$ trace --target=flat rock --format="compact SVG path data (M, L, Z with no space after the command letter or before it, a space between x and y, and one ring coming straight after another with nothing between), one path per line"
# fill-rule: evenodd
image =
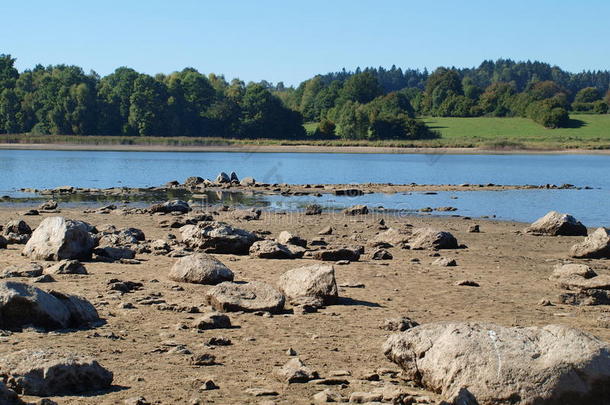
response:
M457 266L457 263L455 259L444 257L440 257L438 258L432 262L432 265L444 267L450 267Z
M182 200L171 200L160 204L154 204L148 208L148 212L153 213L173 213L171 212L187 213L192 210L188 203Z
M77 394L105 389L111 386L113 379L113 373L104 368L94 359L76 354L47 350L20 350L0 357L0 374L5 380L8 387L21 394L29 395L44 396Z
M327 261L339 261L343 260L354 261L358 261L360 257L361 252L362 248L350 247L339 247L335 248L315 251L312 257L316 260Z
M177 260L171 269L168 276L171 280L190 283L201 284L208 284L212 285L220 283L224 281L233 281L234 277L233 272L220 261L211 255L203 253L196 253L191 255L182 257Z
M244 283L224 282L217 285L208 290L205 295L206 302L218 311L225 312L243 311L248 312L254 312L261 311L275 313L280 312L284 309L285 296L268 284L258 281L253 281L248 283Z
M38 277L42 275L44 269L40 264L33 262L27 264L21 265L12 265L4 269L2 273L1 278L21 277Z
M607 403L610 380L610 346L585 332L565 326L551 325L543 327L511 328L485 323L441 323L425 324L391 336L382 347L387 358L401 367L406 378L427 389L438 393L449 402L465 395L464 390L479 404L564 404Z

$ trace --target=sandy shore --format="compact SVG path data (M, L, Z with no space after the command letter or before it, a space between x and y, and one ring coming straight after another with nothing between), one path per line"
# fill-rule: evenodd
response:
M125 399L142 395L152 404L186 404L197 398L204 403L229 404L257 404L266 398L277 404L310 404L312 395L328 387L314 384L283 384L273 379L273 370L291 358L286 352L291 347L307 365L327 378L338 371L348 372L348 384L330 387L346 396L355 391L369 392L387 385L398 386L429 397L429 403L438 403L435 394L418 390L390 374L381 374L381 381L370 381L362 378L383 368L398 371L383 355L381 348L390 333L378 327L386 319L405 315L420 323L435 321L488 321L507 326L562 324L580 328L610 343L610 329L600 327L596 320L609 310L602 306L570 306L557 303L559 290L548 278L554 265L568 260L567 249L581 237L538 237L515 233L526 224L453 218L380 216L376 214L353 217L339 215L265 214L257 221L234 220L231 212L220 212L215 217L247 230L269 231L272 238L287 229L311 241L324 226L331 225L336 232L323 238L331 245L365 245L379 230L378 222L382 217L390 227L431 226L451 232L467 249L439 251L440 256L456 259L458 267L432 266L434 252L389 248L394 260L374 261L364 256L361 261L335 266L338 285L363 285L359 288L340 287L341 301L316 313L304 315L285 314L266 317L242 313L228 314L236 328L195 332L181 327L200 315L186 312L159 310L156 305L140 305L140 299L153 296L180 307L197 307L203 312L208 311L202 297L208 286L177 283L168 279L167 274L176 259L162 255L138 254L141 264L86 262L89 275L57 275L55 284L37 284L41 288L79 294L90 300L107 323L97 329L44 335L33 331L17 332L1 338L0 355L18 349L57 347L93 356L103 365L114 372L116 389L91 396L73 396L52 398L62 404L122 404ZM314 263L312 259L276 260L230 255L214 255L234 271L237 280L260 280L275 285L280 275L290 269ZM179 231L160 227L158 221L171 216L96 214L84 214L81 209L63 209L60 215L86 221L97 226L112 224L118 228L135 227L142 229L148 239L168 239L168 233L179 235ZM212 353L219 364L201 367L189 365L189 355L164 351L169 343L185 345L193 353ZM0 251L0 269L16 264L27 264L30 260L20 255L22 245L9 245L9 249ZM110 278L144 283L141 290L121 295L108 291L107 284ZM601 274L610 274L610 259L585 262ZM278 393L267 398L255 397L244 391L249 388L265 388ZM233 345L210 347L203 345L210 337L228 337ZM13 210L0 207L0 225L21 216ZM200 391L201 382L210 377L220 388L212 391ZM455 282L464 279L477 281L481 287L456 286ZM34 228L46 215L44 216L22 217ZM482 233L468 233L468 226L479 223ZM556 302L551 306L538 305L543 298ZM121 309L124 303L134 303L135 309Z
M206 146L168 146L146 145L93 145L71 144L26 144L4 143L0 145L0 150L64 150L87 151L132 151L161 152L227 152L272 153L374 153L397 154L583 154L610 155L610 150L569 149L553 150L531 149L496 149L474 148L449 148L445 147L433 148L426 147L416 148L380 147L364 146L326 146L304 145L228 145Z

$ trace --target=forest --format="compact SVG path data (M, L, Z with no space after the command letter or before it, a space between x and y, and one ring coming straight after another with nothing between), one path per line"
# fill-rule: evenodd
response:
M180 137L216 137L236 139L340 139L371 140L430 139L440 134L426 126L421 117L525 117L549 129L571 126L570 112L607 115L610 103L610 71L589 71L571 73L542 62L517 62L510 60L485 61L475 68L440 67L430 73L426 70L391 68L368 68L317 75L294 88L265 81L246 83L238 79L227 80L220 74L204 74L193 68L167 74L147 75L126 67L120 67L104 78L93 72L85 73L81 67L65 65L38 66L19 72L15 67L15 59L10 55L0 54L0 134L103 135ZM306 132L303 123L317 123L315 131Z

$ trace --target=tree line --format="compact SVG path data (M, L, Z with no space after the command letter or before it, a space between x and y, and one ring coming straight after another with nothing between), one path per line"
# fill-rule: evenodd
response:
M478 68L462 69L441 67L430 73L426 70L402 70L394 66L390 69L378 68L358 69L354 72L343 71L317 76L302 83L295 89L281 89L276 92L289 107L301 113L306 121L321 121L320 131L329 126L328 120L335 125L335 132L342 137L347 133L359 133L351 127L363 127L361 111L370 110L369 103L379 104L390 96L407 99L400 103L409 106L402 112L410 116L475 117L485 116L502 117L517 116L530 118L548 128L556 128L570 125L569 111L599 114L607 114L610 103L610 72L604 71L573 73L566 72L555 66L539 62L516 62L510 60L484 61ZM369 120L369 135L374 121Z
M486 61L473 69L439 68L430 74L427 70L392 68L369 68L318 75L305 81L295 88L265 81L246 83L238 79L228 81L221 75L212 74L205 75L190 67L170 74L147 75L123 66L103 78L94 72L86 73L78 66L58 65L37 67L20 72L14 66L15 58L0 53L0 133L18 133L80 135L196 136L239 138L302 139L308 137L358 139L418 139L438 137L417 117L430 116L472 117L477 116L526 116L550 129L569 125L569 112L607 113L610 102L610 71L570 73L541 62ZM319 123L314 133L305 133L303 121Z

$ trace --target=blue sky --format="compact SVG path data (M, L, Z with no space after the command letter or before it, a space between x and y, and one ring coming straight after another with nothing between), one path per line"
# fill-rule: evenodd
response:
M287 0L161 1L157 0L51 1L30 0L26 2L3 1L0 7L0 53L8 53L16 57L19 71L38 64L75 64L105 76L119 66L128 66L145 73L168 73L191 65L204 73L222 73L229 79L283 81L287 84L296 84L318 73L369 66L396 66L433 69L439 66L472 67L486 59L509 58L519 60L539 60L555 64L570 71L590 69L610 69L610 0L562 0L461 1L387 0L366 1L324 0L293 1Z

